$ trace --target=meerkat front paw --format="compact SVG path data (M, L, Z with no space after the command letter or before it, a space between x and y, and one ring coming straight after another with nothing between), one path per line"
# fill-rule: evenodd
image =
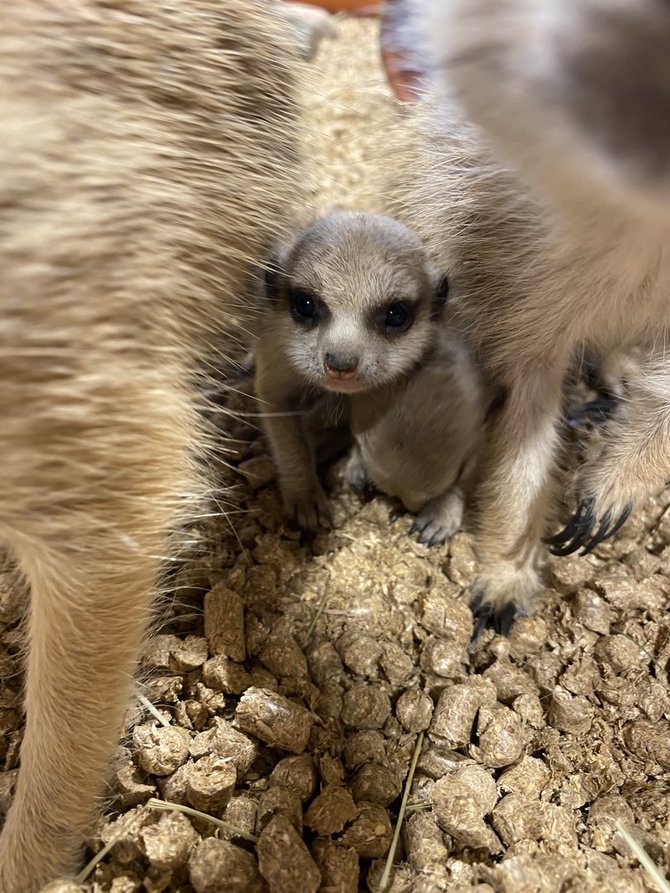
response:
M329 501L318 481L311 490L307 491L284 493L283 498L286 514L303 530L310 532L315 532L320 528L331 528L332 524Z
M582 555L588 554L604 541L618 532L628 518L634 508L647 494L644 463L630 463L617 444L612 450L611 432L606 432L606 439L598 455L591 458L580 471L576 485L577 507L564 528L554 535L544 539L552 554L559 556L569 555L580 549Z
M431 546L443 544L455 534L461 526L464 509L464 501L463 494L457 487L429 501L418 514L410 529L411 534L418 534L417 538L418 542Z
M580 498L576 510L566 526L558 533L543 540L549 545L551 553L557 556L567 556L582 548L581 555L587 555L602 542L616 534L629 517L633 508L633 502L629 500L622 503L621 499L610 502L607 498L602 499L592 495Z

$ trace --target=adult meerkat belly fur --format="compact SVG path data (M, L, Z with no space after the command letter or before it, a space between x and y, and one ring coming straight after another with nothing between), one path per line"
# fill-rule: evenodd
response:
M463 510L463 487L472 476L486 408L482 382L467 348L441 318L447 281L432 270L417 236L393 219L359 212L335 212L309 225L275 258L275 270L266 281L271 306L257 348L256 388L279 473L279 480L286 511L308 530L328 521L328 505L317 475L300 408L305 392L318 390L340 394L348 400L351 426L356 445L346 473L351 482L360 484L367 477L386 494L399 497L410 511L419 512L414 527L423 542L441 543L459 527Z
M479 492L478 550L481 569L472 594L480 625L506 630L516 612L526 612L541 583L541 545L552 501L548 482L557 447L561 386L570 360L585 346L605 356L633 344L643 346L645 359L629 378L619 409L604 427L601 451L580 470L577 487L578 510L568 527L551 540L554 553L587 552L619 527L633 507L661 488L670 475L670 371L665 348L670 320L670 124L670 6L650 0L621 0L617 3L550 0L455 0L449 3L414 0L433 54L440 101L421 145L408 155L406 192L400 197L401 217L418 230L451 277L457 313L489 375L506 390L506 401L489 429Z
M0 534L30 586L31 601L27 629L26 725L16 792L0 838L0 892L31 893L55 875L74 870L101 798L106 765L121 727L134 670L164 558L178 554L182 525L197 518L211 489L203 454L215 444L201 417L200 373L239 339L250 322L245 287L249 268L267 255L295 195L298 125L291 87L295 70L288 36L264 0L191 0L187 3L83 0L73 4L27 0L3 5L0 14L0 410Z

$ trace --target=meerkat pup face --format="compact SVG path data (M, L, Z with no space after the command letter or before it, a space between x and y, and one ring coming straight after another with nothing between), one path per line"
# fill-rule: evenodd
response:
M381 386L408 372L421 360L429 346L436 313L446 298L446 278L433 275L419 239L413 232L391 218L357 212L337 212L316 221L299 235L294 244L285 251L267 277L267 291L275 306L275 337L279 339L293 368L311 384L339 393L355 393Z

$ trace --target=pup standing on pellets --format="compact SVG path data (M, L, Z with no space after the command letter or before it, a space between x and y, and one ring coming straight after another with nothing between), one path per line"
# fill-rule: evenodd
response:
M442 543L458 529L462 519L465 488L473 476L486 407L483 383L468 348L441 318L447 294L447 281L433 272L418 236L392 218L356 212L335 212L311 224L279 255L265 278L270 307L257 350L256 389L278 470L281 491L287 512L304 528L311 529L328 522L328 503L316 473L314 458L300 412L301 402L310 391L321 390L349 397L351 427L356 441L346 477L355 485L369 479L383 492L400 498L409 511L419 512L413 528L423 543Z

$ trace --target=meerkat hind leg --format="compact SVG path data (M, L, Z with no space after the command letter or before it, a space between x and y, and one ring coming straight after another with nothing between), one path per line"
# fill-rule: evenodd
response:
M527 614L534 597L542 588L541 565L541 538L545 530L546 516L551 500L551 475L559 440L560 407L565 366L557 359L556 363L542 368L539 362L533 365L533 374L518 374L510 384L506 401L492 421L488 436L488 446L479 479L476 550L479 561L479 572L471 590L471 606L475 619L472 648L488 626L499 633L507 634L515 617Z
M35 893L47 880L75 871L98 806L105 768L113 753L130 692L131 680L150 613L157 560L128 552L122 571L118 562L113 583L107 575L111 562L117 562L122 551L111 533L106 548L101 542L89 554L89 566L84 576L72 572L88 545L79 541L54 561L52 572L44 572L45 547L37 546L20 556L32 589L26 690L27 724L21 748L21 766L16 793L3 830L0 847L0 889L5 893Z
M22 419L11 418L4 429L0 488L3 498L2 534L30 588L26 659L26 726L20 752L21 765L16 791L0 837L0 893L34 893L55 877L75 871L104 794L104 777L122 726L164 556L176 553L183 523L197 515L208 487L191 460L198 439L193 396L172 385L176 366L151 368L148 363L95 354L100 377L107 388L96 405L87 399L87 379L74 372L66 385L78 410L63 437L60 407L54 413L43 392L29 391L28 409Z

